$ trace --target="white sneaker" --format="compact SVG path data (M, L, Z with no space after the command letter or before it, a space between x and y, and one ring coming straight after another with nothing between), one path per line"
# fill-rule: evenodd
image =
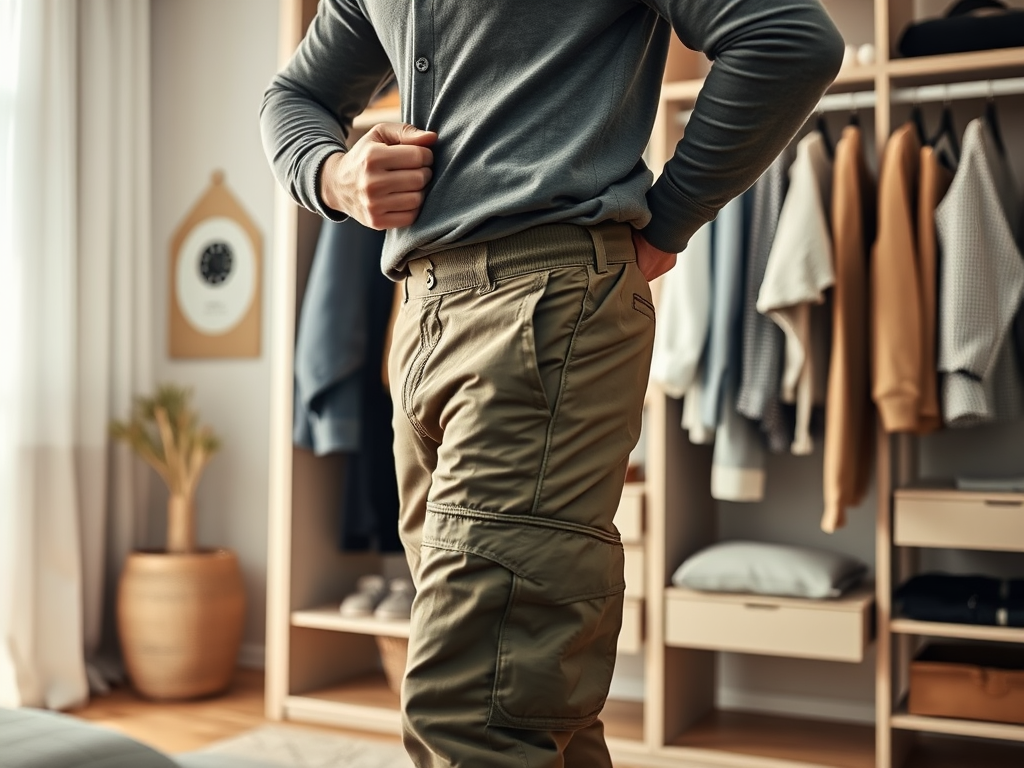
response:
M374 574L360 577L357 582L356 591L345 598L340 605L340 614L347 618L364 618L372 616L375 609L388 594L387 583L383 576Z
M406 620L410 619L412 603L415 595L415 589L410 579L394 579L390 582L388 594L379 604L373 614L376 619L391 621Z

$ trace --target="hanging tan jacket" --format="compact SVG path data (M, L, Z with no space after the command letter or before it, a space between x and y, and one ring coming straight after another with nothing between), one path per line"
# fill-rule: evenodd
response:
M918 261L916 227L921 146L914 126L908 123L895 130L886 145L881 165L879 184L878 235L871 261L872 331L872 396L878 407L883 427L888 432L916 432L918 427L922 395L921 389L923 358L922 341L924 337L920 271Z
M846 524L846 508L860 504L866 491L871 468L873 428L870 399L868 303L869 298L868 275L869 246L874 236L875 212L875 187L865 162L862 133L859 127L849 125L843 132L835 151L832 203L832 236L835 271L832 311L833 332L826 401L823 486L825 507L821 525L826 532L832 532Z
M920 158L920 181L917 226L922 318L922 345L920 399L917 432L922 434L936 430L942 425L938 391L937 334L938 247L935 216L936 210L952 183L953 175L939 160L939 155L931 146L922 147Z

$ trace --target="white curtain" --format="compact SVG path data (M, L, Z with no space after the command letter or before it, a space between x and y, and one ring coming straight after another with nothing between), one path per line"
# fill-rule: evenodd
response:
M132 394L149 389L151 366L149 311L149 7L139 0L0 0L0 704L67 708L88 697L87 659L97 652L102 634L105 596L145 517L143 477L123 450L109 447L108 419L127 415Z

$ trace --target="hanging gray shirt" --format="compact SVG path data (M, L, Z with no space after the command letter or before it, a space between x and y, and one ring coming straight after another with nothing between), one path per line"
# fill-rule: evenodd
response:
M346 151L351 122L383 86L397 78L404 121L439 134L434 151L434 176L415 224L388 232L382 266L394 278L401 276L406 258L415 248L430 251L492 239L545 223L629 222L660 250L678 253L697 229L752 184L794 134L840 68L843 40L817 0L321 0L318 13L297 51L266 92L260 118L264 145L279 180L299 204L335 221L344 217L326 207L318 194L319 173L329 154ZM672 28L687 47L705 53L714 63L682 139L657 184L641 158L653 127Z

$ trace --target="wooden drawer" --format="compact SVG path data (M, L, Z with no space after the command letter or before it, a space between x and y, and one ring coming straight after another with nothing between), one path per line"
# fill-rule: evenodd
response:
M642 546L628 545L624 547L625 559L625 597L630 598L643 598L645 594L645 583L646 579L644 550Z
M633 654L638 653L643 649L644 631L644 601L635 599L626 599L624 602L622 627L618 639L618 652L623 653Z
M625 485L615 516L614 521L624 544L642 543L644 528L644 485L640 483L633 483Z
M897 545L906 546L1015 551L1024 551L1024 493L985 493L938 489L902 489L895 493L894 540Z
M866 586L840 599L823 601L746 595L704 593L673 587L666 589L665 643L671 646L814 659L851 662L861 662L873 630L874 586Z

